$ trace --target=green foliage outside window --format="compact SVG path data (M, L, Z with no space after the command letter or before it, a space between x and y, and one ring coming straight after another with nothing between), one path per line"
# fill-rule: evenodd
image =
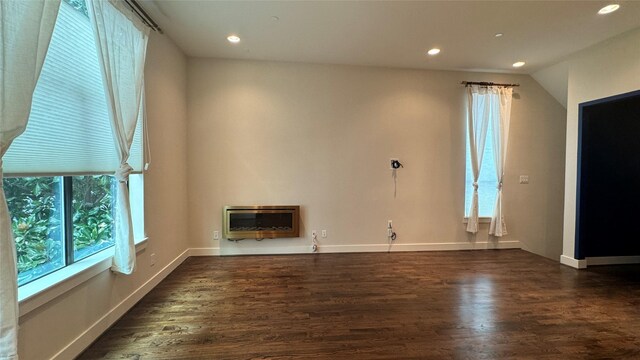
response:
M62 181L63 177L22 177L22 178L4 178L4 188L11 217L17 256L17 264L19 275L19 283L30 281L65 265ZM113 208L116 183L112 176L81 176L73 177L72 214L67 216L73 223L73 238L74 248L67 251L74 251L74 259L78 260L105 248L113 245Z
M59 267L64 265L64 257L61 222L61 177L30 177L28 178L4 178L4 189L11 216L14 239L16 247L18 272L24 272L45 264L53 264Z
M113 211L115 198L111 195L115 193L116 180L111 176L78 176L73 178L73 219L74 229L73 234L75 258L79 259L106 247L113 245Z

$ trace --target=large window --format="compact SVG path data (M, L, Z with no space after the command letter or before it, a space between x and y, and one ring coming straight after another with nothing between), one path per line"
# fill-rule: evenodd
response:
M112 175L118 167L119 161L112 133L101 70L92 27L87 11L85 0L62 0L50 44L34 94L29 120L25 132L15 140L3 158L5 174L4 187L11 216L17 254L18 284L22 285L111 247L114 243L115 230L114 219L117 182ZM130 176L131 205L135 239L140 240L143 236L142 175ZM136 174L142 173L142 121L138 121L129 160Z
M11 216L17 254L18 284L22 285L86 257L113 245L113 218L116 181L112 176L96 176L54 177L24 177L4 179L4 187Z
M478 183L478 207L480 217L492 217L496 199L498 182L497 180L494 153L493 149L492 128L492 121L489 122L482 163ZM465 217L468 217L473 193L473 175L471 161L468 134L466 137L466 160L465 193Z

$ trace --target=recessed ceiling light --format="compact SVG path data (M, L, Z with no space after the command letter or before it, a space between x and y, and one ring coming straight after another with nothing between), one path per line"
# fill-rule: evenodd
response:
M619 9L620 5L616 4L611 4L601 8L598 12L598 14L602 15L611 13Z
M501 37L505 34L501 33L497 33L493 36L497 37Z
M240 38L238 36L234 35L229 35L227 38L228 41L235 44L240 42Z
M427 53L429 55L433 56L439 54L441 50L438 48L434 48L430 49Z
M515 62L512 66L516 68L517 68L521 67L525 65L525 62L521 61L517 61L519 62Z
M274 21L278 21L280 18L277 16L271 16L271 20Z

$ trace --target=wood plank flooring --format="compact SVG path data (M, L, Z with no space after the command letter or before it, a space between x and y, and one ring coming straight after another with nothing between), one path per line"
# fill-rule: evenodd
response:
M292 255L272 256L206 257L189 258L81 355L81 359L640 359L640 266L595 267L579 271L521 250L490 250L484 251Z

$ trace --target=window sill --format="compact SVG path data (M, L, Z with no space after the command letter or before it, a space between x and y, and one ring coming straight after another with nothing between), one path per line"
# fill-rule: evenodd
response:
M479 218L478 222L481 224L490 224L491 222L491 217L479 217ZM467 224L469 219L468 217L464 217L463 219L463 223L466 224Z
M22 286L18 288L19 315L23 316L63 294L78 286L111 267L113 255L113 248L110 248L49 274ZM136 255L146 248L148 237L136 242Z

